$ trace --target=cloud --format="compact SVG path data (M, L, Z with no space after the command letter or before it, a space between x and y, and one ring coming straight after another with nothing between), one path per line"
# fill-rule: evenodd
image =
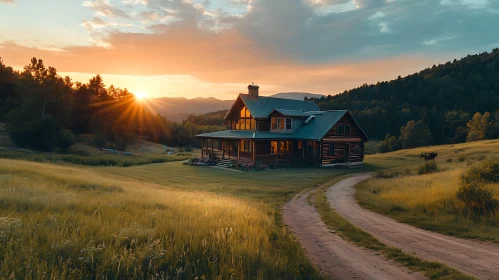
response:
M130 15L121 9L115 6L111 5L109 1L107 0L94 0L92 1L83 1L83 6L92 8L96 13L97 15L105 17L120 18L129 19Z
M160 0L123 0L120 5L104 0L84 1L84 6L92 8L96 14L82 23L91 36L94 46L76 46L61 48L65 52L28 48L13 42L3 43L2 56L15 64L24 65L31 56L36 56L66 72L98 73L133 75L190 75L203 81L218 83L248 83L252 81L264 84L280 85L288 89L309 91L315 89L323 93L333 93L365 83L396 77L400 74L408 74L430 65L467 54L487 50L496 42L499 18L494 11L499 6L485 1L480 5L472 5L466 0L421 1L400 0L230 0L231 7L243 7L244 12L237 12L214 5L214 1ZM134 14L124 5L139 6Z

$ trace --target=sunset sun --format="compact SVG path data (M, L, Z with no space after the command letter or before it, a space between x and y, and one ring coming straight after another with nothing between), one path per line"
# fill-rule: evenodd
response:
M144 92L138 92L134 94L137 100L141 101L147 98L147 94Z

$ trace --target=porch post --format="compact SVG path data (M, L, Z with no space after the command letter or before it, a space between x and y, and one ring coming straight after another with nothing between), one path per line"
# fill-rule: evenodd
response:
M253 162L256 163L256 153L255 149L256 147L255 142L256 141L252 140L252 146L253 158Z
M319 166L322 166L323 154L323 140L321 140L320 145L319 155L320 153L319 160Z
M229 160L231 156L231 152L232 140L229 140L228 155Z
M306 155L305 149L307 148L308 144L308 142L302 140L302 152L303 156L302 154L302 159L305 159L305 153Z
M276 154L276 166L278 163L278 157L280 149L280 141L276 141L276 145L277 149Z
M238 150L237 151L237 159L240 160L240 144L241 140L236 140L238 141L237 144L238 142L237 146Z
M202 148L201 153L201 157L204 158L204 143L205 139L203 137L201 140L201 150Z
M224 147L225 149L224 145L225 147L225 141L227 140L223 139L221 140L222 142L221 141L222 151L222 158L225 158L225 151Z

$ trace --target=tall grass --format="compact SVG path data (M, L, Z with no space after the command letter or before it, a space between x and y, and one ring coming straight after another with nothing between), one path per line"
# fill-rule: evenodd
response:
M471 217L464 203L458 199L457 194L460 188L460 176L481 162L492 158L499 157L499 141L495 140L435 147L430 148L439 152L438 165L441 172L421 175L409 175L390 178L376 178L360 184L357 188L357 199L363 206L392 217L400 221L408 223L427 229L438 231L447 234L470 238L477 238L499 242L499 214L482 217L478 220ZM407 150L375 156L375 162L382 166L394 167L388 172L397 172L403 168L412 168L416 170L421 161L417 160L416 155L425 150L421 148L413 150ZM499 183L494 183L483 184L483 188L492 193L493 198L499 199ZM396 166L395 161L406 161L405 165ZM458 159L465 158L465 162Z
M115 155L99 155L89 156L73 154L40 153L31 154L14 151L0 151L0 158L13 159L17 159L38 162L63 163L68 163L92 166L110 166L127 167L137 165L142 165L156 163L160 163L185 160L191 157L192 153L181 153L174 155L135 155L131 156Z
M287 279L320 278L308 261L298 245L276 219L275 209L269 205L252 200L229 197L201 191L185 191L123 177L105 175L92 168L79 168L10 160L0 160L0 278L29 279L244 279Z

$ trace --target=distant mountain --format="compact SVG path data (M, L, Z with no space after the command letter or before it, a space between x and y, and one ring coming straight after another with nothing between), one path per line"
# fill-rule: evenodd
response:
M182 97L164 97L162 98L156 98L154 102L150 102L151 109L157 113L164 116L168 119L172 121L180 122L186 119L190 115L199 115L229 109L235 100L220 100L212 97L208 98L199 98L189 99ZM272 97L290 99L303 100L304 97L311 98L321 98L323 95L299 92L286 92L284 93L279 93L272 95Z
M149 102L152 110L172 121L180 122L186 119L190 115L196 115L228 109L234 101L232 100L221 100L214 98L200 98L188 99L183 97L177 98L164 97L155 99L154 102Z
M278 93L271 96L272 97L289 99L300 100L304 100L305 97L310 98L320 98L324 96L325 95L317 94L302 92L284 92L282 93Z

